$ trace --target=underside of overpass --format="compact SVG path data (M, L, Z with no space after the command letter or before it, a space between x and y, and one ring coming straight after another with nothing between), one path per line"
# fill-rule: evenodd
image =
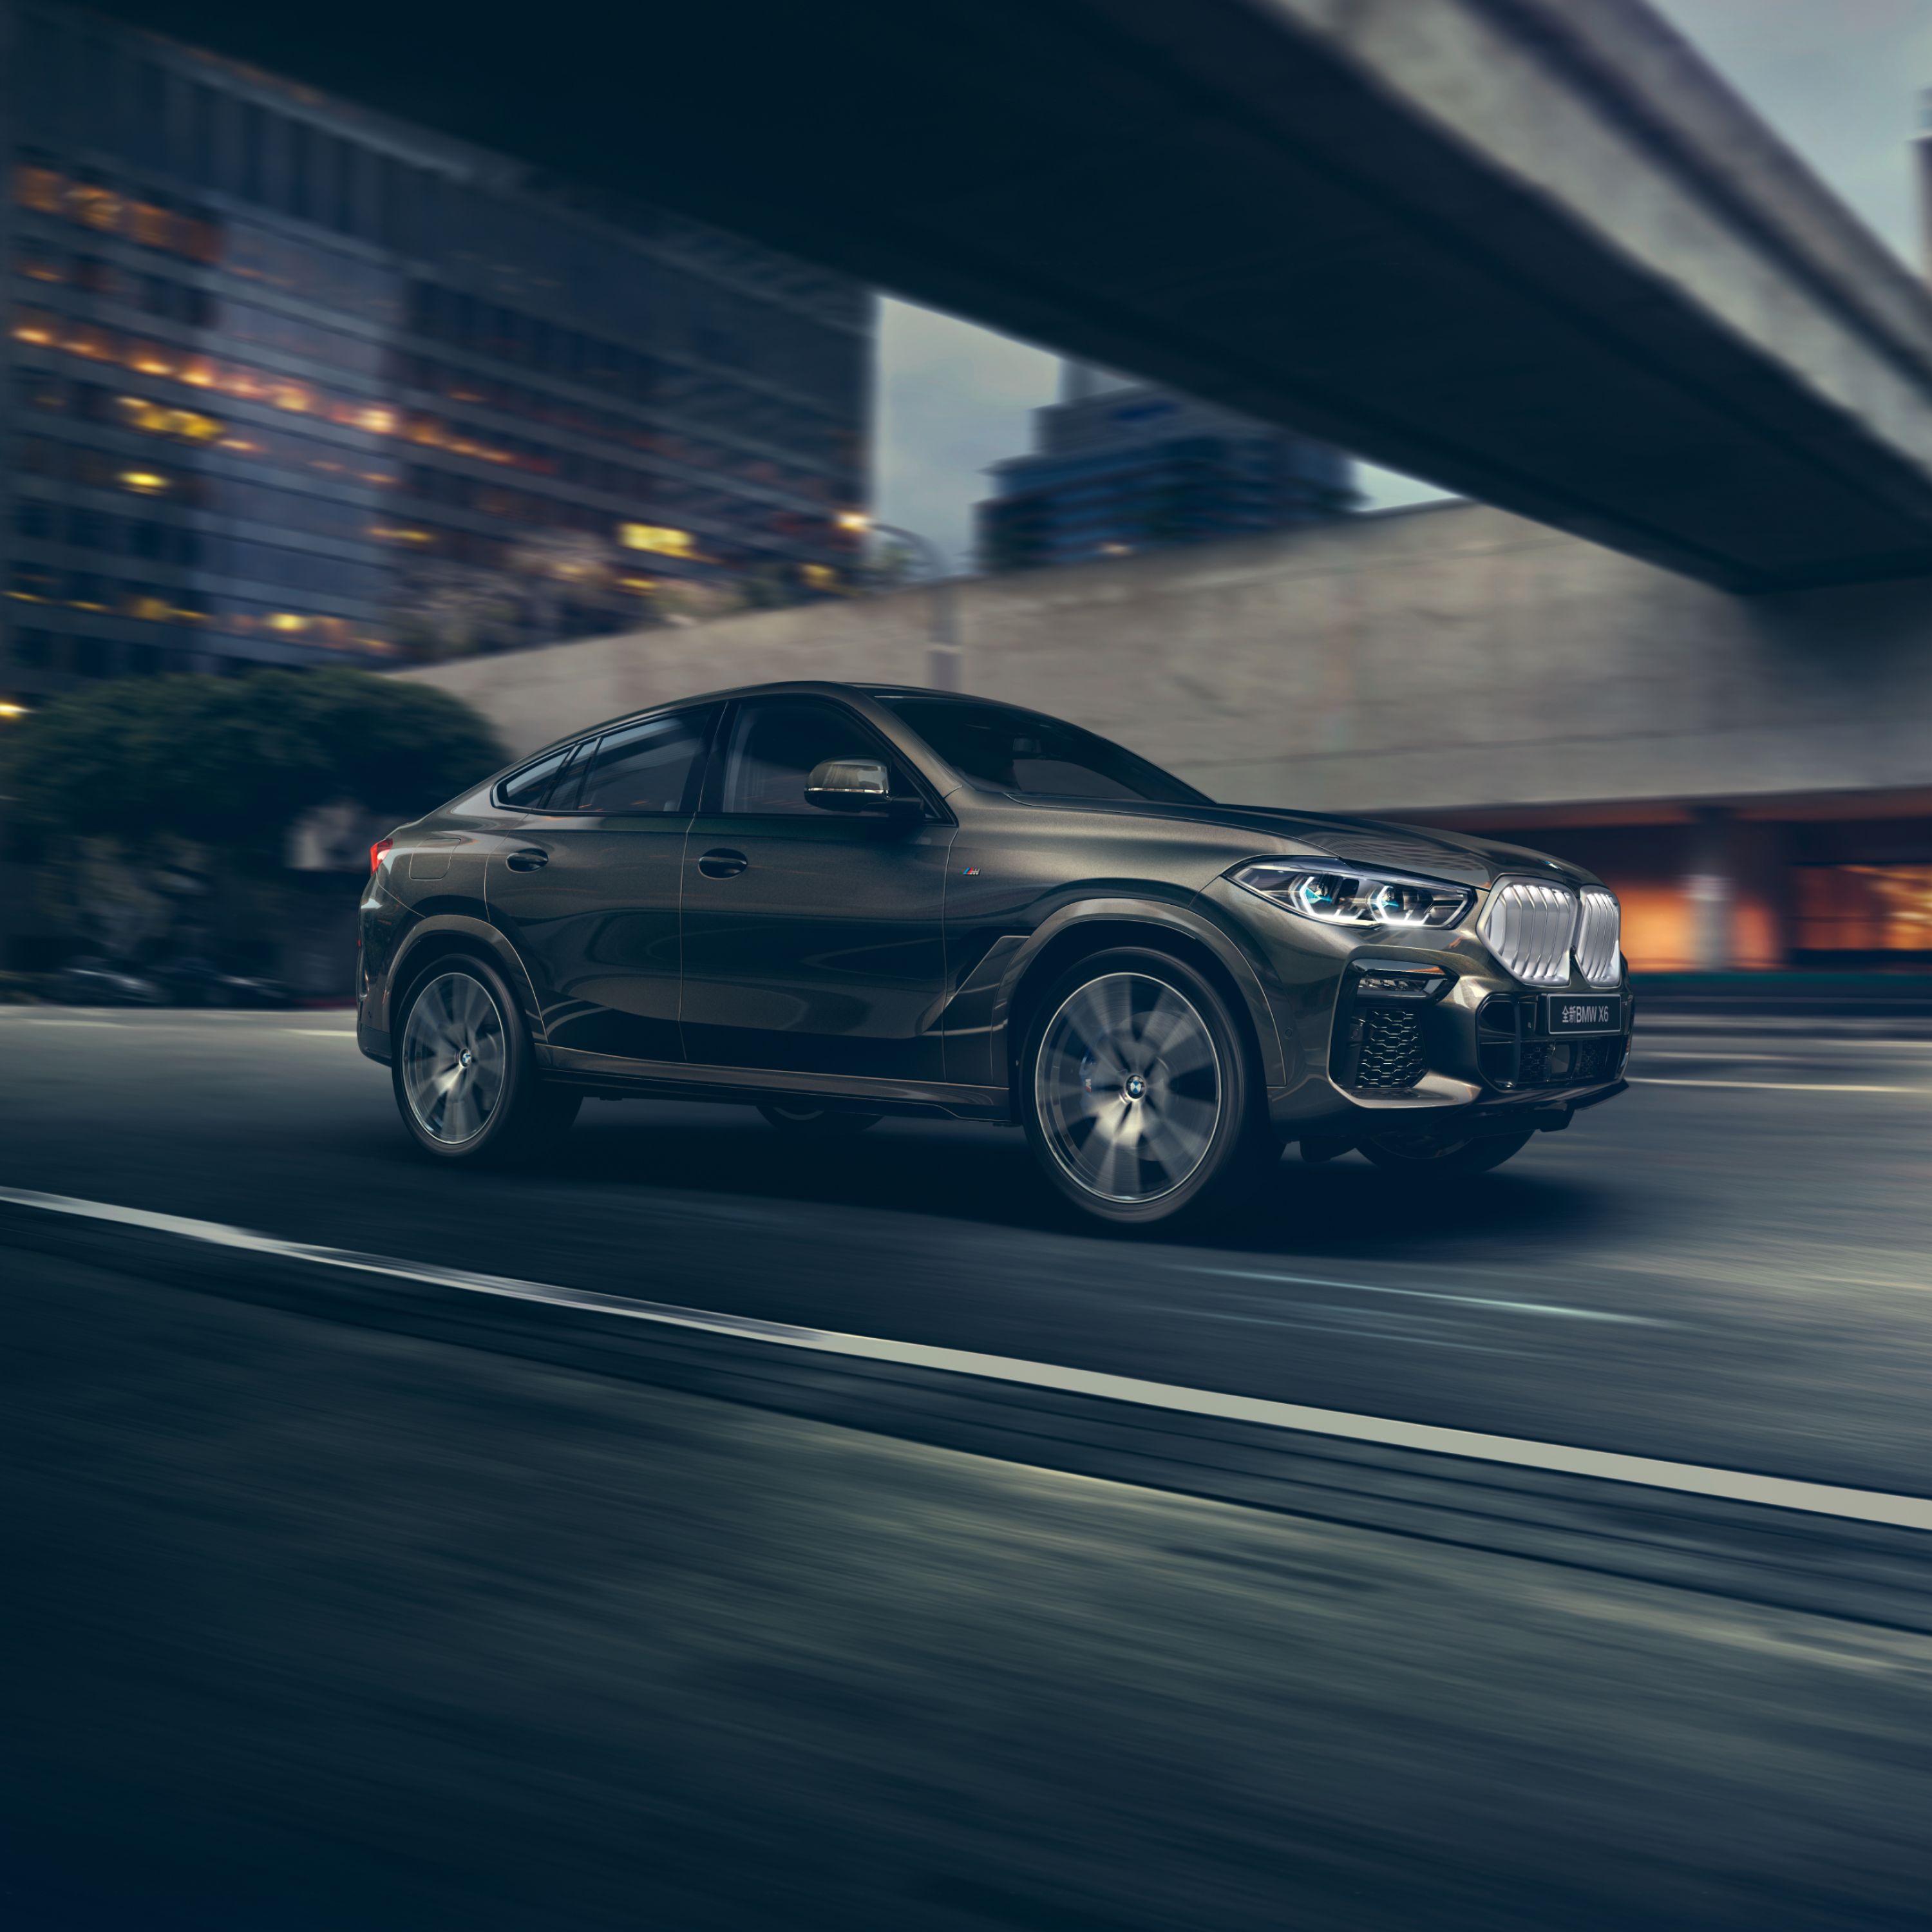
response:
M268 8L225 0L115 0L106 10L606 192L680 209L1019 334L1321 434L1367 457L1714 584L1750 590L1932 572L1932 298L1639 0L862 0L819 8L775 0L616 9L574 1L499 14L444 0Z

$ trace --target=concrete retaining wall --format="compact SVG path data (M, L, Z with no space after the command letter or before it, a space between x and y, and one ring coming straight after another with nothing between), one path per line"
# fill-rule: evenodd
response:
M958 594L964 688L1062 714L1123 741L1228 800L1414 814L1651 800L1732 801L1932 786L1932 580L1738 598L1485 506L1459 502L1352 520L1316 530L962 584ZM625 710L728 686L799 676L928 682L928 594L917 590L482 658L400 674L446 688L479 707L519 751Z

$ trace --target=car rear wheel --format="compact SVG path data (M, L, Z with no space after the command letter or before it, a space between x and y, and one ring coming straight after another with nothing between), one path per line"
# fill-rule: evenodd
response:
M1041 1004L1022 1055L1019 1101L1029 1141L1048 1178L1088 1214L1112 1222L1146 1225L1236 1208L1278 1161L1280 1149L1267 1120L1262 1087L1245 1030L1216 987L1187 964L1156 952L1124 949L1084 959L1064 976Z
M770 1124L786 1135L799 1138L832 1139L852 1137L876 1124L881 1117L878 1114L854 1111L848 1112L806 1102L771 1102L758 1103L758 1111Z
M398 1106L405 1126L421 1148L440 1158L480 1163L526 1157L566 1131L578 1113L582 1096L573 1090L546 1083L541 1077L517 1002L500 974L481 961L463 957L434 964L409 990L396 1025L392 1078Z
M1416 1133L1383 1136L1363 1143L1361 1150L1368 1159L1384 1169L1420 1175L1466 1175L1489 1171L1510 1160L1534 1138L1534 1132L1456 1137Z

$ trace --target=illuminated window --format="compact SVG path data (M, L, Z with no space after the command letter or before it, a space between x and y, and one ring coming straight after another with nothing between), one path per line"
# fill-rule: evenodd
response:
M619 526L619 542L626 548L681 558L695 558L697 553L694 540L691 533L680 530L636 523L624 523Z
M832 590L838 587L840 580L837 572L830 566L815 563L807 563L802 567L801 574L804 581L812 588L824 590Z
M24 166L16 170L14 200L20 205L52 215L65 213L62 177L50 170Z
M216 419L193 410L172 407L146 398L123 394L114 398L115 407L123 424L145 433L192 442L207 442L221 437L224 425Z
M120 197L106 188L82 183L70 183L68 187L66 212L70 218L103 232L116 232L121 226L123 203Z
M118 472L116 478L121 487L140 494L154 495L164 493L171 487L170 478L155 471L130 469Z
M60 257L53 251L32 240L22 240L16 251L15 266L16 272L26 278L51 284L61 282L66 279Z

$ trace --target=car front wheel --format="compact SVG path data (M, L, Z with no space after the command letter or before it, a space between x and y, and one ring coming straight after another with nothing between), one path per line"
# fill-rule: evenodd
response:
M1124 948L1084 959L1060 978L1039 1007L1022 1059L1018 1097L1028 1139L1045 1172L1060 1191L1090 1215L1110 1222L1146 1225L1238 1208L1280 1158L1254 1055L1243 1027L1216 987L1186 964L1157 953Z
M499 973L481 961L461 957L432 965L410 989L398 1022L392 1076L397 1104L405 1126L421 1148L438 1157L479 1163L526 1157L566 1130L579 1111L580 1094L542 1080L516 1000Z

